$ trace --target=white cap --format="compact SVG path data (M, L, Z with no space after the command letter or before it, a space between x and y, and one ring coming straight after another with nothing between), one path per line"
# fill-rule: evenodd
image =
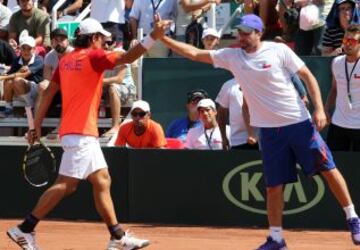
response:
M215 37L220 38L220 35L219 34L215 29L211 28L207 28L203 31L202 35L202 39L203 39L207 36L211 35Z
M81 35L92 34L96 33L100 33L107 37L111 36L111 33L105 30L100 23L96 20L92 18L87 18L80 22L79 27L79 31Z
M216 110L216 107L214 101L210 100L212 99L207 98L205 99L203 99L199 101L197 105L197 109L202 108L213 108L211 109Z
M36 46L36 42L34 38L31 36L29 36L29 34L27 30L26 29L24 30L20 33L19 38L20 47L24 45L27 45L33 48Z
M133 102L133 104L130 111L131 112L135 109L137 108L140 109L145 112L150 112L150 107L148 102L141 100L136 100L138 101Z
M313 4L310 4L300 9L299 25L300 29L306 31L312 30L317 27L317 26L320 22L319 12L319 8Z

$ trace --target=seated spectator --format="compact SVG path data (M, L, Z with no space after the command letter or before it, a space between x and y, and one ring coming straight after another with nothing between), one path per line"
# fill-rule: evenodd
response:
M6 66L10 66L13 62L15 60L16 56L14 49L6 42L0 39L0 65Z
M352 20L353 12L355 5L355 0L335 0L333 4L332 8L326 20L327 26L323 37L322 46L322 56L335 56L339 55L343 53L342 46L342 40L344 36L346 30Z
M105 5L103 1L95 0L91 0L91 9L90 16L100 22L104 28L112 34L113 38L116 42L118 47L123 45L124 37L124 31L123 33L125 22L125 4L124 0L121 1L117 0L107 0Z
M35 107L35 110L37 110L41 100L43 93L48 86L54 72L58 65L60 59L66 54L73 51L73 47L69 45L69 41L68 39L67 32L63 29L57 28L50 33L51 42L52 50L48 53L47 53L45 57L44 62L43 76L44 80L39 83L38 96ZM60 103L59 97L57 102Z
M160 124L150 119L151 116L149 104L146 101L140 100L134 102L130 112L132 120L120 126L117 138L115 144L117 146L126 146L132 148L164 148L166 145L166 141L163 130Z
M8 116L12 114L12 99L14 95L21 98L25 102L25 106L34 107L35 100L37 96L38 90L38 83L43 80L43 58L35 54L35 38L26 35L24 31L20 37L20 56L16 58L12 65L10 70L6 76L3 76L5 80L4 85L4 99L6 102L5 111L5 115Z
M7 7L3 5L2 0L0 2L0 40L8 41L8 26L10 18L12 14L11 10Z
M201 125L197 109L197 105L199 101L205 98L209 97L206 91L202 89L195 89L187 94L187 102L186 106L187 112L187 117L179 118L171 122L166 131L166 138L177 138L184 142L185 142L189 129L196 127Z
M19 36L22 31L26 29L29 33L29 35L35 38L36 47L35 50L36 54L40 54L44 57L46 52L46 48L50 46L50 20L48 14L38 8L34 7L34 0L18 0L21 9L13 14L10 19L9 26L9 43L15 48L17 48L17 41L19 40Z
M198 126L193 128L189 130L186 140L185 144L185 148L189 149L214 150L220 150L223 148L222 143L222 139L220 129L217 122L216 117L217 113L215 103L210 99L203 99L198 102L197 108L201 122L202 122L202 126Z
M104 87L104 92L107 96L109 100L111 114L112 120L112 128L103 135L105 136L109 136L114 134L118 132L119 127L120 123L121 106L133 101L136 99L136 87L134 81L132 77L131 68L130 64L116 66L113 70L106 70L104 73L103 83ZM105 50L110 51L120 50L123 51L122 49L116 47L116 40L112 39L108 37L103 45Z
M220 35L219 34L215 29L211 28L207 28L203 31L202 38L202 42L204 46L204 49L209 50L213 50L218 48L220 39Z
M222 138L223 148L225 150L230 149L258 149L257 142L257 137L258 137L254 128L250 126L250 119L248 110L245 108L244 103L243 94L238 83L233 79L232 79L224 83L215 101L219 104L218 109L218 120ZM229 121L230 129L230 142L228 139L226 131L226 127L227 121Z
M60 21L63 20L74 20L77 15L79 14L83 4L83 0L66 0L60 7L57 11L57 16ZM39 3L39 8L48 13L51 14L53 8L57 2L59 0L42 0L40 4Z

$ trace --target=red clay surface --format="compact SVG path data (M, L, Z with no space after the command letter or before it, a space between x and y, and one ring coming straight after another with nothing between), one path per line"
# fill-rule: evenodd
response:
M263 242L268 230L236 228L176 226L161 225L129 224L124 224L123 227L130 230L139 237L145 238L151 240L151 245L145 250L246 250L255 249L259 244ZM68 221L42 221L37 228L37 242L42 250L104 250L109 237L105 226L101 223L76 222ZM285 231L285 235L289 249L294 250L359 250L360 248L353 245L348 232L340 231L302 231ZM6 229L20 222L19 220L0 220L0 250L12 250L19 249L6 235Z

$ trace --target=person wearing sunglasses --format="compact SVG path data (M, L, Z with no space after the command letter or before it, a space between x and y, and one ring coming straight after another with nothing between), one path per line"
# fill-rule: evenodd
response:
M196 127L201 125L197 109L197 105L199 101L205 98L209 97L207 92L202 89L195 89L187 93L187 101L186 105L187 115L188 116L176 119L170 123L166 130L166 138L176 138L180 140L185 143L188 132L190 128Z
M151 119L150 107L148 103L142 100L139 100L134 102L130 111L131 118L132 120L121 125L118 134L115 144L115 146L124 146L132 148L163 148L167 145L165 137L164 132L160 124L156 122Z
M333 75L332 87L329 93L325 107L327 114L335 107L335 110L332 116L327 136L327 142L331 150L348 151L360 151L360 62L359 64L360 56L360 25L350 25L347 29L343 41L343 47L345 55L338 56L333 59L332 67ZM328 118L330 121L330 114Z
M353 14L355 5L355 0L335 0L332 7L330 12L326 19L326 28L325 32L323 36L322 45L322 56L337 56L343 54L342 44L342 40L344 36L345 32L347 28L350 24L353 18Z
M296 162L300 165L304 174L310 177L318 173L322 175L340 204L344 211L350 234L354 244L360 244L360 220L356 213L347 185L342 175L336 166L331 153L319 132L326 126L327 122L318 82L306 65L290 48L283 44L265 41L261 40L264 29L263 21L257 15L249 14L240 17L237 27L239 35L239 48L227 48L209 51L200 49L165 36L160 39L166 46L182 56L195 61L211 64L215 67L229 70L240 85L249 108L250 118L250 125L260 128L260 143L262 150L263 168L266 187L267 203L267 211L269 226L269 235L266 241L256 249L261 250L273 249L278 250L287 248L283 235L282 220L284 205L284 197L283 188L285 184L298 182L297 175ZM312 117L291 82L291 73L296 74L304 81L314 108Z
M103 85L103 98L109 103L110 107L112 122L112 127L106 132L101 136L106 137L111 137L118 132L120 122L121 107L126 104L135 100L136 96L136 88L135 83L132 76L130 64L124 64L116 66L113 70L107 70L104 72ZM103 46L104 50L109 51L117 51L126 52L121 48L117 47L117 44L115 39L111 37L106 37Z

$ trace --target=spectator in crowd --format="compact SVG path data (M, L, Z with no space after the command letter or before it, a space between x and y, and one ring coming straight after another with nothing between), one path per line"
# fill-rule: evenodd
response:
M360 66L358 62L360 58L360 25L350 25L347 29L344 38L343 47L345 55L341 55L334 58L332 65L333 79L332 85L325 107L329 115L330 110L335 106L335 110L331 120L331 123L328 131L327 140L329 146L332 150L349 151L360 151Z
M10 19L9 26L9 43L16 48L20 33L25 29L29 31L29 35L35 38L36 45L35 52L40 55L45 56L46 48L50 46L50 20L48 14L38 8L34 7L34 0L18 0L18 5L19 3L21 9L13 14Z
M176 27L176 40L180 41L185 42L185 33L186 29L191 22L196 19L210 9L211 2L212 3L220 4L222 0L177 0L177 14L175 23Z
M335 0L333 4L332 8L326 20L327 22L327 26L323 37L322 46L322 56L335 56L339 55L343 53L342 46L342 40L344 36L345 31L351 22L355 5L355 0Z
M64 29L58 28L50 33L51 42L52 50L46 54L44 61L44 65L43 74L44 80L39 83L38 92L38 96L36 100L35 107L35 111L37 111L42 100L44 93L48 86L51 80L53 74L58 66L60 60L64 55L73 51L73 47L69 45L69 41L68 38L67 33ZM56 128L47 135L47 139L58 139L58 128ZM51 106L53 107L58 104L61 104L61 97L60 93L57 93L54 98Z
M125 0L125 22L123 30L124 36L123 47L127 50L129 46L132 38L134 36L131 34L130 19L130 15L129 17L133 4L134 0Z
M0 1L0 40L8 41L8 26L10 18L12 14L11 10L8 7L4 6L2 1Z
M199 101L197 107L199 114L200 119L203 125L191 128L188 133L184 147L188 149L215 150L222 150L222 139L220 129L216 117L217 113L215 103L210 99L206 98ZM226 134L228 135L229 130Z
M91 9L90 16L95 19L99 21L105 29L112 33L113 37L117 43L117 46L122 46L124 38L124 31L123 33L125 22L125 0L107 0L106 2L97 0L91 0Z
M218 121L220 129L222 140L222 145L224 150L233 149L257 149L257 137L256 132L254 128L250 126L250 122L249 113L246 105L244 101L243 94L238 83L233 78L224 83L215 101L219 104L218 109ZM229 141L226 130L227 126L227 121L229 121L230 129L230 141Z
M21 98L25 102L25 106L34 107L35 100L37 96L38 90L38 83L43 80L43 58L35 54L35 47L36 43L34 38L26 34L28 33L23 31L19 38L20 44L20 56L15 59L8 73L4 78L4 100L6 101L5 108L5 116L8 116L12 114L12 99L14 95Z
M81 9L83 5L83 0L66 0L60 7L57 11L57 15L58 19L67 20L73 20L79 14ZM59 0L42 0L39 4L39 8L48 13L51 13L53 8L58 1Z
M144 36L149 33L151 29L154 22L153 17L155 13L159 13L162 19L171 20L175 20L176 12L177 0L156 0L152 1L134 0L134 3L130 15L131 34L133 35L132 40L130 47L137 42L137 29L142 27ZM149 57L160 58L168 57L169 53L169 49L164 46L161 42L157 41L155 45L145 54L145 57ZM170 31L171 30L167 31L167 35L170 35Z
M139 100L134 102L130 111L131 116L132 120L120 126L119 132L115 144L117 146L126 146L132 148L164 148L166 145L166 141L163 130L160 124L156 122L151 119L150 107L148 103L142 100Z
M195 89L188 93L187 94L187 102L186 106L187 112L187 117L179 118L171 122L166 131L166 138L177 138L184 142L185 142L189 129L202 125L199 119L199 115L197 109L197 105L199 101L205 98L209 98L208 94L205 90L201 89Z
M207 28L203 31L202 38L202 42L204 46L204 49L209 50L213 50L218 48L220 39L220 35L215 29L211 28Z
M7 0L7 6L11 11L13 13L18 12L16 11L20 10L20 7L18 3L18 0ZM37 7L38 5L38 0L34 0L34 6Z
M14 49L6 42L0 39L0 65L10 66L13 62L15 60L16 56ZM1 72L0 74L2 74Z
M105 136L110 136L118 132L120 122L121 106L132 101L136 100L136 87L134 81L132 77L131 68L130 64L117 65L113 70L107 70L104 72L103 85L105 89L104 93L106 93L109 99L110 108L112 120L112 128L103 135ZM116 48L116 41L110 37L106 37L103 45L105 50L110 51L125 51L119 48Z
M300 9L299 20L299 27L295 34L295 40L294 38L295 45L294 49L297 55L303 56L310 55L321 55L322 38L325 30L325 20L322 19L320 15L320 8L323 8L324 4L324 0L316 0L312 1L304 0L295 0L295 6ZM309 21L312 19L312 15L316 16L313 21Z

